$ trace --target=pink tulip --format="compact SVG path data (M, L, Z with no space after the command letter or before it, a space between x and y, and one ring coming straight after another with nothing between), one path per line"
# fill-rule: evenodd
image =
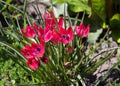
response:
M82 38L87 37L89 33L90 27L88 24L86 28L82 22L80 25L81 26L76 26L75 29L77 35Z
M37 70L39 66L40 62L40 61L33 58L34 59L28 59L26 63L28 67L32 69L33 70Z
M45 51L44 44L42 42L41 44L35 43L33 42L31 46L32 54L33 56L37 58L41 58L43 55Z
M53 34L53 36L51 40L52 43L56 44L60 43L60 34L54 30L53 31L52 36Z
M66 31L64 28L60 28L60 40L63 44L67 44L71 42L73 39L73 32L71 27L69 27Z
M63 26L63 24L64 18L62 17L59 18L61 19L57 19L54 14L53 11L50 11L48 14L48 12L43 15L43 17L45 20L45 24L46 28L48 26L51 28L55 28L60 29L58 28Z
M73 53L74 52L74 48L72 46L68 46L66 49L66 52L69 53Z
M36 34L33 27L28 25L27 24L25 31L23 28L21 31L23 35L29 38L34 38Z
M65 62L64 65L66 67L68 67L70 64L70 62Z
M34 57L32 53L31 47L28 45L27 45L23 48L21 48L21 51L22 55L28 59L34 58Z
M33 57L38 58L42 57L45 51L44 47L44 43L38 44L33 42L32 44L31 42L31 46L27 45L26 44L25 48L21 48L21 51L22 55L28 59L35 58Z

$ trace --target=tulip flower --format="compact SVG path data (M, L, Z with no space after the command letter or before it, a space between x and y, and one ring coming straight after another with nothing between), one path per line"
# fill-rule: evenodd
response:
M23 28L21 31L24 36L30 38L34 38L36 34L33 27L28 25L27 24L25 31Z
M70 65L70 62L65 62L64 65L66 68Z
M56 44L60 43L60 34L54 30L53 31L52 36L53 34L53 36L51 40L52 43Z
M44 41L47 42L51 40L53 36L52 34L53 30L53 29L48 26L44 29Z
M21 48L21 51L22 55L28 59L35 58L33 57L38 58L39 58L43 56L44 52L45 52L44 45L43 43L39 44L33 42L32 44L31 42L31 46L27 45L26 44L25 48Z
M43 55L45 51L44 46L44 44L42 42L41 44L35 43L33 42L31 46L32 54L33 56L37 58L41 58Z
M63 21L64 21L63 17L61 17L58 19L56 18L52 10L48 13L45 13L43 16L43 17L45 20L45 26L47 27L48 26L52 28L53 28L57 29L55 28L59 29L58 28L63 26Z
M69 27L66 31L64 28L60 28L60 41L64 44L70 43L73 39L73 32L71 27Z
M74 52L74 48L72 46L68 46L66 49L66 52L69 53L73 53Z
M64 18L62 17L60 17L58 22L58 26L61 27L63 26Z
M31 59L28 59L26 63L28 67L32 69L33 70L37 70L39 66L40 62L40 61L35 59L35 58Z
M43 17L45 20L45 26L49 26L53 27L56 26L57 18L56 19L52 11L50 12L48 14L48 12L43 15Z
M21 51L22 55L28 59L30 59L34 57L32 53L31 47L28 45L27 45L23 48L21 48Z
M89 33L90 27L91 26L87 25L86 28L82 22L80 25L81 26L76 26L75 29L77 35L82 38L87 37Z
M33 25L39 38L40 40L41 43L41 40L44 41L44 29L42 27L38 27L36 23L34 21L34 25Z
M38 37L43 37L44 31L42 28L43 27L38 27L36 23L34 21L34 25L33 25L35 30L36 30Z
M52 36L52 31L53 29L48 26L46 26L43 30L42 28L37 26L35 22L34 25L34 27L40 40L41 42L41 40L45 42L47 42L51 40Z
M49 58L44 56L41 58L41 60L44 64L48 64L49 60Z

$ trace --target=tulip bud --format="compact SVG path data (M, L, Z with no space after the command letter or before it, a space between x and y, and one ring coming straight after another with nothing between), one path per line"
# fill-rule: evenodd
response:
M66 52L71 53L75 52L74 51L74 48L72 46L68 46L66 49Z
M70 62L65 62L64 65L66 67L68 67L70 64Z

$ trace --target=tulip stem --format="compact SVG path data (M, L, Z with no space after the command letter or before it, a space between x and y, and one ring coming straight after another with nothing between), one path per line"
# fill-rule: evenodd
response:
M82 20L81 22L82 24L85 16L85 12L84 10L83 15L81 20Z
M78 12L75 19L74 17L75 22L74 25L75 27L78 21L79 13ZM71 19L73 19L72 17Z

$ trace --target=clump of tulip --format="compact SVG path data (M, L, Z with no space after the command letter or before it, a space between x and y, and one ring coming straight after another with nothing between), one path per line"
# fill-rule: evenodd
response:
M25 45L22 49L21 47L21 52L22 54L27 60L26 64L29 65L27 66L33 70L37 70L39 67L41 62L45 64L48 64L50 60L49 57L48 55L47 57L45 53L47 48L47 43L54 44L52 45L56 46L60 44L64 45L65 47L66 45L66 51L69 55L70 54L74 52L74 47L70 46L67 45L70 45L73 41L75 36L78 36L79 38L83 38L88 36L90 29L89 24L86 28L82 22L79 26L68 26L66 29L64 26L64 17L60 17L59 19L55 18L54 14L51 10L51 12L49 12L44 15L43 14L43 18L45 21L45 25L44 27L40 26L39 27L36 23L36 21L32 26L28 25L27 24L25 29L21 29L22 35L27 38L29 39L33 39L35 40L31 42L26 44ZM67 64L64 64L65 66L71 63L69 62L65 63ZM37 41L36 39L37 37Z

